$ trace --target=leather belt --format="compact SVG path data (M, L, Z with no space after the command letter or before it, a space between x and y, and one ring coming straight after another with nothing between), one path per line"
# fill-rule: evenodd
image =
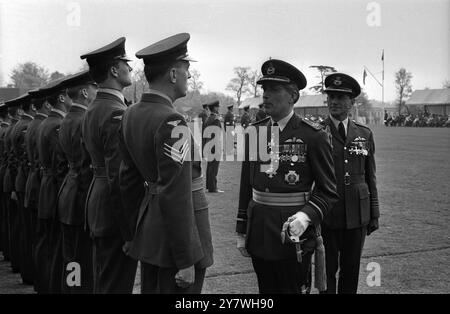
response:
M282 193L275 193L258 191L253 188L253 200L257 203L264 205L271 206L301 206L305 205L308 201L310 197L310 192L304 192Z
M191 189L192 192L197 191L203 189L203 176L198 177L193 179L192 178ZM158 194L157 191L157 183L155 182L144 181L144 185L149 193L152 194Z
M105 178L107 177L106 172L106 167L96 166L92 166L93 176L97 178Z
M365 175L363 174L353 175L355 174L349 175L351 174L347 173L344 176L344 184L347 185L363 183L365 182Z

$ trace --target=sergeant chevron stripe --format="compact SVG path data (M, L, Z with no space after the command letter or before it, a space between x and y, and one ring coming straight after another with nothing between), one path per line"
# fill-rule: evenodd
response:
M167 157L172 158L172 160L181 164L183 163L190 149L189 148L189 143L187 139L182 146L180 150L178 150L171 146L166 143L164 145L164 153Z

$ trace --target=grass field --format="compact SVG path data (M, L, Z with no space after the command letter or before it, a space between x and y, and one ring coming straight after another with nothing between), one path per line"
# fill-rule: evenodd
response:
M440 128L391 128L377 127L373 129L375 135L378 187L381 213L380 229L367 239L361 263L359 293L450 293L450 161L450 129ZM257 293L256 278L252 270L250 260L241 256L235 248L235 219L237 210L240 168L239 163L223 162L220 166L217 185L226 193L218 194L207 194L210 204L210 217L213 235L215 263L207 272L203 293ZM0 293L30 293L32 290L19 284L19 277L7 271L6 263L0 263ZM377 262L381 268L381 286L369 287L366 283L366 278L370 273L366 268L370 262Z

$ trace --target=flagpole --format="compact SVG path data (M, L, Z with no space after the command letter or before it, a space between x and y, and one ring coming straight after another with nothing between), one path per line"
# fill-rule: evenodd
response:
M384 48L382 51L382 101L383 109L385 108L384 99Z

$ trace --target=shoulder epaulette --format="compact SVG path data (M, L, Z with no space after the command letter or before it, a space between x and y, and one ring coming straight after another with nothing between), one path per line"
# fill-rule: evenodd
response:
M304 118L301 118L301 119L304 123L308 125L317 131L323 129L323 126L317 123Z
M354 120L351 120L358 126L360 126L370 130L370 128L368 126Z
M258 125L263 123L268 122L268 121L270 118L270 116L266 117L263 119L249 124L252 125Z

